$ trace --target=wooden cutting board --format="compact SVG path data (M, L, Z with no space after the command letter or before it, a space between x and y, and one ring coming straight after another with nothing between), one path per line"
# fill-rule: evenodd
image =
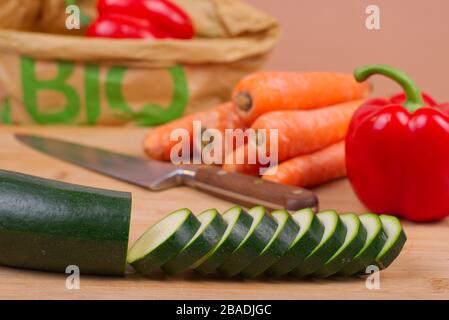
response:
M125 278L81 276L80 290L67 290L65 284L67 275L0 267L0 299L208 299L391 299L424 298L449 299L449 218L442 222L430 224L416 224L404 222L408 240L402 253L392 266L380 274L380 289L367 289L365 277L331 280L236 280L200 279L190 275L168 278L145 279L136 275L130 269ZM195 212L214 207L221 211L227 209L232 204L184 187L155 193L85 170L39 153L17 142L13 136L13 132L24 132L55 137L143 157L141 143L147 130L131 128L29 128L2 127L0 131L0 168L80 184L133 192L133 211L131 225L130 244L154 222L170 211L186 206ZM352 212L361 213L365 211L354 195L347 181L343 179L314 189L320 199L321 209L334 209L340 212Z

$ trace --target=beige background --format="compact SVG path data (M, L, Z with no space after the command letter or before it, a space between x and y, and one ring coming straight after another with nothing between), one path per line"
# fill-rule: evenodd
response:
M270 69L293 70L330 70L350 72L359 65L370 63L384 63L393 65L406 71L413 76L422 89L430 93L439 100L449 101L449 0L289 0L246 0L251 4L274 16L280 21L282 28L280 41L267 66ZM381 29L377 31L367 30L365 26L365 7L370 4L375 4L380 7ZM377 93L391 93L397 91L397 87L387 80L376 78L374 82Z
M423 89L440 101L449 101L449 0L242 0L277 18L282 26L280 40L267 65L266 69L293 70L331 70L345 72L350 72L359 65L370 63L384 63L393 65L409 73ZM365 28L366 7L372 3L380 7L381 30L369 30ZM398 87L388 80L377 77L372 80L375 85L375 94L390 94L398 91Z

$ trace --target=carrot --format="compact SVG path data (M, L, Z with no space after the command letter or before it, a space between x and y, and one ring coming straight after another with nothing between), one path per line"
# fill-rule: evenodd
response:
M271 112L261 116L254 122L251 128L257 130L266 129L266 154L270 156L271 143L277 143L277 161L280 162L302 155L312 153L344 139L352 116L355 111L363 102L363 100L356 100L329 107L307 111L285 111ZM224 170L250 174L256 174L259 170L260 166L258 163L254 164L249 164L247 158L248 153L246 148L240 148L234 151L235 155L229 155L228 159L243 153L245 157L244 163L222 166ZM277 141L271 141L270 136L270 130L278 129L278 137Z
M225 157L225 160L222 166L223 170L231 172L237 172L249 175L257 176L260 175L259 169L261 167L258 162L252 164L248 163L248 144L237 147L234 151ZM239 162L238 158L239 159L243 159L243 162ZM257 156L256 159L257 160Z
M274 129L278 129L278 161L280 162L301 155L317 151L333 143L340 141L344 139L352 116L355 111L363 102L362 100L356 100L329 107L308 111L290 111L272 112L259 117L253 124L251 128L258 130L263 129L267 130L267 150L270 150L270 137L268 131Z
M170 135L173 130L180 128L187 130L190 135L191 143L193 139L193 121L201 121L202 129L211 128L216 128L222 132L226 129L244 128L244 125L240 118L235 111L231 103L229 102L213 108L190 115L184 117L153 129L148 133L144 141L144 150L149 157L159 160L169 161L172 147L176 145L179 141L170 141Z
M262 177L262 179L274 182L302 187L314 186L323 183L342 177L346 175L345 158L345 146L344 141L342 141L310 154L299 156L284 162L275 167L269 168Z
M327 72L309 72L305 73L283 72L260 72L248 76L242 79L235 87L233 91L233 102L237 111L244 121L249 125L259 116L268 112L284 110L303 110L319 108L344 102L363 98L370 91L370 87L368 83L358 83L351 74L346 74Z

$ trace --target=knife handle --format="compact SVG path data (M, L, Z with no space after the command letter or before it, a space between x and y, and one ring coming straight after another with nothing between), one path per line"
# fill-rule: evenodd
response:
M183 179L185 184L196 189L203 191L228 201L248 207L259 205L264 205L268 210L284 209L292 211L310 207L316 212L318 208L318 199L312 192L305 189L276 183L268 181L252 176L229 172L216 168L198 168L195 175L188 176Z

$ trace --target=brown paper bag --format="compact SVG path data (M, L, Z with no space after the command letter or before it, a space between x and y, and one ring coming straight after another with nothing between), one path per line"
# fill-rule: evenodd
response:
M7 97L0 109L0 119L3 123L26 124L46 124L119 125L130 123L141 125L157 125L174 119L188 113L209 107L228 99L233 86L241 77L259 68L276 43L278 30L276 23L273 19L237 0L175 0L192 16L198 36L192 40L166 40L160 41L101 39L12 30L0 30L0 86L5 92ZM33 28L42 30L42 21L51 21L42 11L33 23L27 22L27 27L13 26L19 30ZM42 7L60 5L63 0L41 0ZM55 25L47 24L47 30L62 33L61 22ZM57 10L51 14L55 22L62 19L55 19ZM92 5L94 1L85 1L85 5ZM0 3L0 13L4 9ZM63 11L61 16L65 16L65 7ZM33 15L29 12L21 15Z

